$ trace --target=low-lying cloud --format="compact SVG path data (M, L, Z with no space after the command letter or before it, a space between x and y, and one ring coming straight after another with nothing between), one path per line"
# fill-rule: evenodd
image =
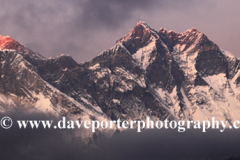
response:
M239 158L240 150L239 152L240 144L238 140L239 136L239 130L227 130L222 133L217 130L209 130L205 133L201 132L201 130L187 130L186 132L180 133L175 130L167 129L169 130L146 130L140 133L133 130L126 131L114 134L112 138L95 137L95 140L87 146L80 142L78 137L74 136L74 130L35 129L19 129L16 124L9 130L0 129L0 151L1 159L36 160L50 160L54 159L63 160L68 159L73 160L78 159L101 160L113 160L111 159L120 160L124 159L128 160L139 159L137 160L171 159L219 159L235 159ZM26 113L19 111L6 114L1 114L0 117L7 116L11 117L14 120L57 120L53 117L42 113Z

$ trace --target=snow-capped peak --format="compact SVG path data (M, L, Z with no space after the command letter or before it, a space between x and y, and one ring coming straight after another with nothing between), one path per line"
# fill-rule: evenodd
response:
M4 36L0 35L0 50L14 50L23 55L28 55L34 58L40 59L44 59L44 57L38 53L36 52L34 52L23 45L19 43L19 42L12 38L8 36Z

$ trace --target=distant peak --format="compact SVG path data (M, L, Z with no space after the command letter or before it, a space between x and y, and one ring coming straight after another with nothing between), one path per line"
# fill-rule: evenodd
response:
M147 23L144 21L138 21L136 25L142 25L143 23L143 25Z
M9 36L4 36L0 35L0 50L14 50L24 55L28 55L34 58L43 59L44 59L44 57L38 53L36 52L34 52L27 48L23 45L21 44L17 41Z
M1 50L8 49L12 49L17 50L18 48L19 46L20 48L21 44L12 38L8 36L4 36L0 35L0 48Z

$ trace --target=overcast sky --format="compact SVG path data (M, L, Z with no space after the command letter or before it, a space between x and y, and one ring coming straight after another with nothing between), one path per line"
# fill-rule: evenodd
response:
M240 8L240 0L57 0L43 0L39 1L27 0L0 0L1 4L0 17L0 34L5 36L8 35L21 43L31 49L38 52L46 57L54 57L61 54L70 54L77 62L82 62L90 60L104 50L108 49L114 45L116 41L128 33L134 26L140 20L144 21L156 30L163 27L169 30L173 30L177 32L182 32L193 27L204 33L213 41L223 49L231 52L240 58L240 51L239 47L240 39Z

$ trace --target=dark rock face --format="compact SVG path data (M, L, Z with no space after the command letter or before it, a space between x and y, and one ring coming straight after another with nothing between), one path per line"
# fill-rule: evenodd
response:
M196 68L200 75L204 77L204 76L215 75L221 73L227 73L227 64L225 60L225 58L220 51L208 51L206 52L201 52L198 56L196 62Z
M77 116L78 119L86 118L93 119L101 116L109 120L115 120L119 118L127 120L145 119L148 116L157 119L191 119L202 120L216 114L219 118L225 118L227 114L233 121L238 115L238 110L233 110L239 107L240 93L239 89L240 79L240 60L229 53L220 50L218 46L208 39L208 37L194 28L182 33L178 33L161 29L158 32L150 28L145 22L139 22L126 36L117 41L116 45L109 50L105 51L90 61L80 65L69 56L60 56L53 59L46 59L34 52L26 48L14 40L8 43L1 48L0 57L0 93L10 99L19 99L24 103L30 104L34 107L41 99L41 94L43 99L50 102L50 107L59 114L71 116ZM4 40L7 38L2 38L0 43L5 44ZM230 112L229 107L233 108Z

